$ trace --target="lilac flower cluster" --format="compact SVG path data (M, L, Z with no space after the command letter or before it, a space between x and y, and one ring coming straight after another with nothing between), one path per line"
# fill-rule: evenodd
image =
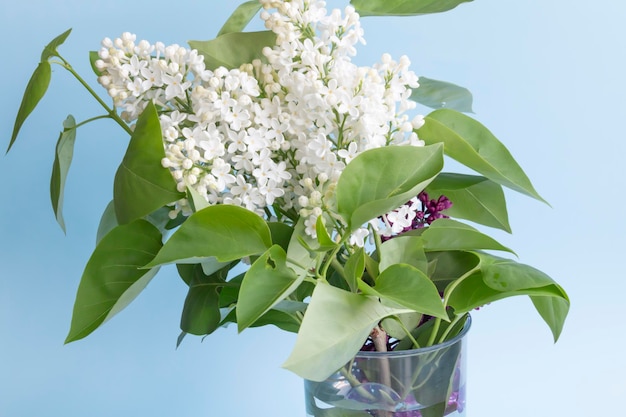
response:
M415 197L399 208L380 217L384 225L380 231L383 241L402 233L412 230L419 229L431 224L436 220L442 218L449 218L443 212L451 207L452 203L445 195L441 195L438 199L430 199L428 193L422 191Z

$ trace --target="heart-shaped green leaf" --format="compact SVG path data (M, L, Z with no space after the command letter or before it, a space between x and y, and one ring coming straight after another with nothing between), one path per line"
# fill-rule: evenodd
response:
M76 126L75 119L70 115L63 123L64 130L60 134L57 144L50 183L50 193L52 206L58 223L65 233L65 225L63 215L63 209L64 189L68 172L72 161L74 147L76 136Z
M157 268L147 270L140 268L153 259L161 247L162 236L158 229L148 222L140 219L126 225L118 226L103 237L88 261L80 282L74 306L70 330L65 343L83 338L89 334L128 305L146 286L159 269Z
M429 263L429 271L428 275L435 284L440 292L443 292L448 285L453 281L464 275L477 266L481 259L474 253L463 251L442 251L440 252L428 252L427 256Z
M425 123L418 131L418 136L428 144L441 143L445 145L444 151L447 155L495 182L539 200L544 201L535 190L527 176L504 145L485 127L477 121L461 113L447 109L441 109L430 113L425 119Z
M142 113L137 122L124 158L116 173L114 183L114 202L117 219L120 224L125 224L149 214L161 207L185 197L184 193L177 191L176 184L169 170L161 165L161 161L165 156L159 118L154 104L150 103Z
M440 295L436 287L433 283L423 272L416 268L406 264L395 264L389 266L380 273L376 280L376 285L372 288L367 285L363 281L359 282L359 288L366 294L378 297L384 300L387 300L416 312L442 318L448 321L448 316L446 312Z
M386 307L374 297L342 290L325 283L320 282L316 286L296 340L295 347L283 367L306 379L317 381L322 381L353 358L365 341L370 332L379 321L388 316L410 312L410 309Z
M356 230L368 221L399 207L414 197L428 185L436 176L443 166L443 147L439 144L431 146L420 147L406 146L397 146L383 147L366 151L360 154L349 163L340 176L336 190L338 210L349 225L349 232Z
M424 244L422 238L418 236L403 235L399 235L383 243L380 247L380 255L379 270L382 271L395 264L408 264L420 270L426 274L428 271L428 263L424 249Z
M256 214L244 208L231 205L210 206L191 215L167 241L156 257L147 267L171 263L188 263L214 257L221 262L227 262L262 253L272 246L270 231L265 221Z

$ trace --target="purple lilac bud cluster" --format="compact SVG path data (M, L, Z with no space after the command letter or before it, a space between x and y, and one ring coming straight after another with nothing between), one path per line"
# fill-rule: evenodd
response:
M451 207L452 203L445 195L441 195L438 199L431 199L426 191L422 191L415 197L399 208L380 217L384 225L380 231L383 241L387 240L395 236L411 230L423 228L431 224L436 220L442 218L449 218L443 212Z

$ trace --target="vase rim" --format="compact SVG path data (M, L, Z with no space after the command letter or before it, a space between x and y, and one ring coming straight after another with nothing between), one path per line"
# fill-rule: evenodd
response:
M392 357L397 357L417 355L446 348L462 340L467 334L471 326L471 316L468 315L463 328L455 337L442 343L430 346L407 350L391 351L386 352L374 351L359 351L355 356L355 358L380 358L381 356Z

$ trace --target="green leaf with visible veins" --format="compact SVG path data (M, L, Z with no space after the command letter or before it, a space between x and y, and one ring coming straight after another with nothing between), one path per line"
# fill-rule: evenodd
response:
M320 281L316 286L299 331L293 351L285 363L283 367L306 379L314 381L322 381L349 361L358 351L375 325L384 318L393 315L410 312L410 309L386 307L377 298L342 290Z
M176 263L202 262L212 257L216 258L218 262L228 262L263 253L272 246L270 230L266 222L256 214L242 207L231 205L214 205L192 214L167 241L160 252L147 267L151 267L163 264Z
M448 316L446 312L439 293L435 285L423 272L416 268L407 264L394 264L383 270L377 278L375 286L372 288L362 281L359 282L359 288L363 293L389 301L417 312L448 320Z
M482 176L478 176L452 173L440 173L426 189L431 198L437 199L440 195L444 195L452 202L452 206L444 212L451 217L465 219L480 224L511 232L504 193L500 185Z
M337 183L336 194L338 211L348 224L350 231L354 231L372 219L399 207L414 197L428 185L437 175L443 166L443 149L441 145L420 147L408 146L391 146L367 150L356 157L346 166Z
M442 109L431 112L425 119L425 123L418 131L418 136L428 144L443 143L445 154L497 183L524 194L545 202L537 192L524 172L507 149L487 128L477 121L463 114L452 110Z
M479 270L455 286L446 290L449 296L449 305L453 307L456 313L466 312L472 309L503 298L519 295L526 295L530 296L538 312L550 328L556 341L561 332L569 307L569 298L563 289L551 278L546 274L528 265L522 264L509 259L500 258L486 253L475 253L480 259Z
M74 306L70 330L65 343L74 341L85 337L124 308L142 291L159 269L142 269L157 253L161 247L162 236L158 229L148 222L140 219L126 225L118 226L105 235L95 249L86 266L80 282Z
M114 202L117 219L120 224L125 224L149 214L163 206L185 197L185 193L179 192L176 187L176 183L168 169L162 166L161 161L165 156L159 118L154 105L151 101L138 119L125 155L116 173L114 183Z

